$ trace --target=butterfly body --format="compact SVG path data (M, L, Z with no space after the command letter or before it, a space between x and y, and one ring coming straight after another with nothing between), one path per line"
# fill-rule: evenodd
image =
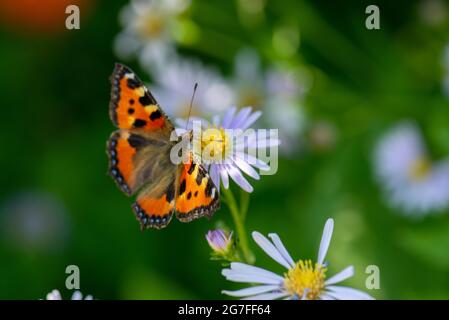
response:
M170 156L173 147L181 141L183 137L172 138L174 127L151 94L136 75L129 68L117 63L111 78L112 89L109 110L111 121L120 129L112 133L107 143L107 151L109 158L109 175L115 180L120 190L129 196L139 193L132 208L143 229L153 227L158 229L166 227L175 213L178 219L184 223L203 216L211 217L219 207L219 194L206 170L199 164L193 163L193 157L188 157L189 162L177 164L173 163Z

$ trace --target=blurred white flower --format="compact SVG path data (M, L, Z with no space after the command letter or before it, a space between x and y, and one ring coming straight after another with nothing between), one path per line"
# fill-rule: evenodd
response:
M290 153L296 150L298 146L300 133L304 126L305 118L303 111L303 102L304 96L308 89L307 81L302 73L295 69L288 69L277 66L271 66L265 71L262 70L258 53L250 49L244 49L238 53L235 60L233 84L236 92L236 103L238 107L249 106L265 111L262 122L270 127L279 129L279 136L282 141L281 150L287 153Z
M190 0L131 0L130 3L123 8L120 14L119 19L124 29L117 36L114 43L115 52L121 59L128 59L137 55L142 66L150 69L163 67L165 62L169 60L175 53L175 48L174 33L176 29L176 23L179 16L190 4Z
M375 152L375 171L379 181L383 187L390 204L394 207L402 209L406 214L416 216L431 212L445 210L449 205L449 160L432 162L429 157L420 132L416 125L410 122L405 122L399 124L390 130L380 141L376 147Z
M192 111L192 115L199 115L203 116L212 115L223 111L231 105L234 100L234 98L231 88L215 69L208 68L198 61L186 59L173 59L165 65L163 70L156 75L154 84L150 86L153 94L159 103L170 116L175 117L187 117L195 83L199 83L197 89L193 102Z
M353 276L354 272L353 266L349 266L337 274L326 280L327 264L324 260L329 247L333 231L334 219L328 219L324 228L318 252L317 262L313 264L311 260L301 260L294 262L278 235L274 233L269 234L271 241L258 232L253 232L252 237L262 250L274 260L286 268L287 272L281 276L265 269L242 263L231 263L230 269L224 269L222 273L229 281L258 284L251 287L234 291L223 291L223 293L231 296L254 300L294 299L309 300L369 300L374 298L364 292L348 287L334 285Z
M47 300L63 300L59 291L59 290L54 289L56 290L54 290L47 294L46 299ZM77 290L78 291L74 291L72 295L71 300L83 300L83 296L81 292ZM93 297L90 295L88 295L84 297L84 300L93 300Z
M70 224L69 218L65 207L53 194L33 191L25 191L17 194L8 199L1 207L0 212L0 227L3 240L8 242L8 244L25 251L42 251L51 252L61 250L67 242Z

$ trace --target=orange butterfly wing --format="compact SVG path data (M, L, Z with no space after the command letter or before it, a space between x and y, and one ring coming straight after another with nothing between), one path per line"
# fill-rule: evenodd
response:
M137 218L141 225L141 229L149 228L151 227L159 229L166 227L172 219L175 203L175 185L176 171L174 171L172 175L168 175L159 181L156 181L142 190L133 206L133 210Z
M219 198L219 193L207 172L201 165L191 162L187 164L183 164L178 181L179 181L176 199L176 215L179 220L183 222L187 222L205 216L209 218L218 210L220 205Z
M173 129L173 126L164 113L158 105L155 99L134 72L124 65L116 64L115 68L111 77L111 82L112 86L111 93L111 98L109 108L110 117L113 123L118 127L122 129L142 129L148 131L162 130L169 135Z

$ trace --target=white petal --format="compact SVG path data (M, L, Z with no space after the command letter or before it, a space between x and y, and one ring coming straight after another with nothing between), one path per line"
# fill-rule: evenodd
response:
M273 272L257 267L243 263L236 262L232 262L234 263L231 263L231 270L237 273L245 274L249 274L251 275L255 274L270 278L271 278L280 282L284 282L284 278L280 276Z
M307 300L307 295L309 291L308 287L307 289L306 287L303 292L303 294L301 298L299 299L302 300Z
M250 154L245 153L241 152L237 152L235 156L242 159L244 161L257 168L261 170L268 171L270 168L268 164L267 164L263 161L259 159L258 159Z
M244 130L245 130L253 124L262 114L262 112L261 111L257 111L253 113L245 120L245 122L240 125L240 128Z
M226 277L227 280L235 282L248 283L255 283L260 284L275 285L279 286L280 284L278 280L275 280L271 278L258 275L254 275L237 273L233 272L229 269L225 269L222 271L222 275Z
M250 184L244 177L236 166L232 165L225 165L226 168L229 175L242 189L249 193L253 192L253 188Z
M257 233L256 231L252 233L252 236L255 242L273 259L277 262L285 267L285 268L290 269L290 265L276 248L268 239L258 232Z
M235 112L236 112L236 108L235 107L231 107L225 114L222 123L222 127L225 128L229 128L234 116Z
M326 222L323 232L321 240L319 249L317 262L322 265L323 263L328 250L332 235L334 223L333 219L329 218Z
M209 174L214 184L218 191L219 193L220 189L220 174L216 165L211 165L210 168Z
M218 165L219 171L221 177L222 183L224 188L227 189L229 188L229 179L227 171L224 165Z
M240 128L242 124L246 121L248 117L251 113L252 108L250 107L244 107L246 108L242 108L236 116L235 115L233 122L229 125L233 128Z
M246 162L243 160L237 157L236 156L233 160L238 167L245 173L251 177L257 180L261 179L260 178L259 174Z
M80 291L76 291L74 292L73 293L71 299L72 300L82 300L83 296L82 298L82 295Z
M279 252L289 264L291 268L295 266L295 264L293 260L285 247L282 242L279 236L275 233L271 233L267 236L269 236L273 242L275 246Z
M335 300L335 298L330 295L326 293L321 293L319 297L320 300Z
M273 300L283 298L289 295L289 293L285 291L284 292L274 293L268 293L247 297L241 300Z
M326 281L325 282L326 285L330 285L335 284L339 282L343 281L353 276L354 274L354 268L353 266L349 266L343 270L330 278Z
M233 291L231 291L223 290L222 293L230 296L237 297L242 297L259 294L264 293L278 289L279 289L279 286L275 285L263 285L259 286L256 286L239 290Z
M329 286L325 288L328 292L328 294L332 296L338 300L373 300L375 299L368 294L359 290L347 287L341 286Z

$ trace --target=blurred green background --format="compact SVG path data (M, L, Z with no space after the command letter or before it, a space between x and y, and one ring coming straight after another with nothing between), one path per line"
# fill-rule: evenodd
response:
M367 30L365 8L371 1L263 1L263 13L254 25L239 13L239 1L220 1L192 0L188 17L204 32L195 44L179 45L179 52L218 66L226 75L231 72L235 53L242 47L250 45L258 50L264 63L280 58L273 48L273 33L286 25L298 31L297 44L289 58L306 65L314 80L305 99L305 111L310 122L323 120L332 124L338 133L335 144L320 153L307 148L280 159L278 174L255 181L246 227L263 233L278 232L294 259L315 258L325 219L335 218L334 237L329 251L330 275L353 263L357 273L346 284L364 290L366 265L379 265L381 273L381 289L368 291L377 299L449 299L449 216L444 214L413 221L402 216L387 206L372 171L372 148L379 136L387 127L402 119L415 119L424 129L424 135L433 155L439 158L449 154L449 105L441 90L442 69L441 58L445 45L449 42L449 18L435 25L422 17L422 1L377 1L381 14L381 30ZM224 204L211 221L204 219L187 224L173 221L167 229L140 231L130 207L132 200L122 194L108 175L105 143L113 128L108 115L110 87L108 78L118 58L114 55L113 40L121 28L118 22L119 11L128 1L84 1L81 7L81 30L67 30L57 18L54 26L39 29L40 20L25 19L30 25L23 25L20 20L3 15L0 32L0 103L2 108L0 214L0 299L39 299L56 287L67 298L70 294L65 288L65 266L73 264L80 266L82 292L98 299L222 299L221 290L241 287L222 278L220 264L209 260L209 248L203 236L220 221L232 226L230 214ZM284 271L250 241L259 265L277 272ZM134 60L129 65L146 81L150 80ZM23 14L40 15L31 9Z

